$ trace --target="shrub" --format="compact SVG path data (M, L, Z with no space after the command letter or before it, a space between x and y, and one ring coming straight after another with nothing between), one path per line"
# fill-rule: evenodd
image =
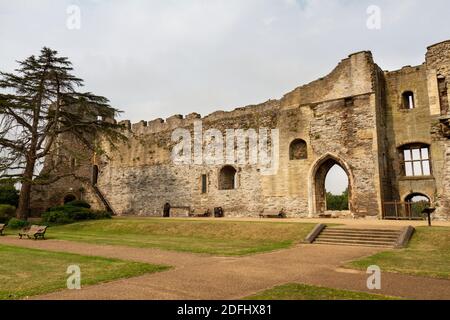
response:
M11 229L20 229L24 228L28 226L28 222L23 220L15 219L17 218L13 218L11 219L10 219L7 226Z
M42 215L42 221L46 223L59 224L67 224L72 223L75 221L74 220L70 218L66 212L60 211L49 211L51 212L47 212Z
M81 200L77 200L70 202L65 205L68 205L81 208L85 208L90 209L91 207L91 205L85 201Z
M0 204L7 204L16 207L18 206L19 197L19 193L17 189L15 188L14 183L12 180L8 179L2 179L4 180L0 180Z
M110 212L104 211L96 211L95 214L95 216L97 220L106 219L112 219L112 214Z
M15 216L16 207L9 205L5 204L7 205L0 205L0 223L6 224L9 220Z
M73 205L72 203L61 206L55 207L50 209L42 215L42 221L46 223L59 224L67 224L75 222L88 220L109 219L111 218L111 214L107 212L98 211L94 211L90 209L83 207L78 207Z

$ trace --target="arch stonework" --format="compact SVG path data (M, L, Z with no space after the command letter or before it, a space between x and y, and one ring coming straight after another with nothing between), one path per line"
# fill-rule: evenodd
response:
M289 158L291 161L296 160L304 160L308 158L308 146L306 141L302 139L295 139L290 143L289 148Z
M332 167L337 164L346 172L349 182L349 209L353 214L353 204L352 199L354 184L354 178L350 166L338 156L331 153L327 153L314 162L311 168L309 175L309 184L308 188L309 202L309 212L310 218L326 211L326 203L319 204L321 198L326 198L325 189L325 179L327 174Z
M219 170L218 179L218 189L221 190L235 190L237 187L237 172L238 172L235 167L230 165L226 165Z
M418 191L413 191L415 192L411 192L404 194L403 194L401 198L403 202L407 202L408 198L418 196L422 196L428 198L431 204L434 203L434 199L426 192Z

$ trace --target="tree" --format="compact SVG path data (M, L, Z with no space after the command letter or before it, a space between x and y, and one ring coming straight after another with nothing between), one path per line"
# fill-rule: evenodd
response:
M79 143L92 152L101 152L101 146L95 138L99 135L113 144L118 139L125 139L118 129L121 127L115 123L114 118L120 111L111 107L107 98L89 93L78 92L77 89L83 86L83 80L72 75L72 63L65 57L59 57L57 51L44 47L37 58L33 55L23 61L18 62L19 66L14 73L0 72L0 177L13 179L21 184L17 215L21 219L27 219L30 205L30 195L33 184L47 184L62 179L61 175L38 176L36 171L47 156L57 156L55 146L58 142L58 138L63 135L69 135Z
M348 189L347 189L340 195L334 195L328 191L327 196L327 210L336 211L344 211L349 210L349 204Z

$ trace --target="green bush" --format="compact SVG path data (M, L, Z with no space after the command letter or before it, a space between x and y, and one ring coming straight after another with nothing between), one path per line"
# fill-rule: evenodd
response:
M104 211L96 211L94 212L97 220L106 219L112 219L112 214L110 212Z
M42 221L46 223L59 224L67 224L75 222L75 220L71 219L67 213L62 211L50 211L52 212L47 212L42 215Z
M81 200L76 200L71 202L70 202L65 205L68 205L76 207L91 209L91 205L85 201Z
M6 204L6 205L1 204L0 207L0 223L4 224L8 223L8 222L11 218L15 217L16 208L14 206Z
M57 224L67 224L76 222L81 221L89 220L110 219L111 215L110 213L101 211L97 212L85 207L75 206L71 203L62 206L54 207L49 209L47 212L42 215L42 221L46 223ZM81 205L85 206L82 202Z
M20 229L24 228L28 226L28 222L23 220L15 219L17 218L13 218L9 220L7 227L10 229Z
M12 180L8 179L2 179L4 180L0 180L0 204L7 204L16 207L18 206L19 197L19 193L17 189L15 188L14 183Z

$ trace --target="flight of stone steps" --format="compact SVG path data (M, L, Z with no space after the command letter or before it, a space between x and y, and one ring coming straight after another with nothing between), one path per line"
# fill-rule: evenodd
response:
M407 245L415 229L411 227L401 229L397 228L384 229L378 228L357 228L339 227L331 228L324 225L318 225L307 242L315 244L334 245L360 246L394 248L401 248Z

